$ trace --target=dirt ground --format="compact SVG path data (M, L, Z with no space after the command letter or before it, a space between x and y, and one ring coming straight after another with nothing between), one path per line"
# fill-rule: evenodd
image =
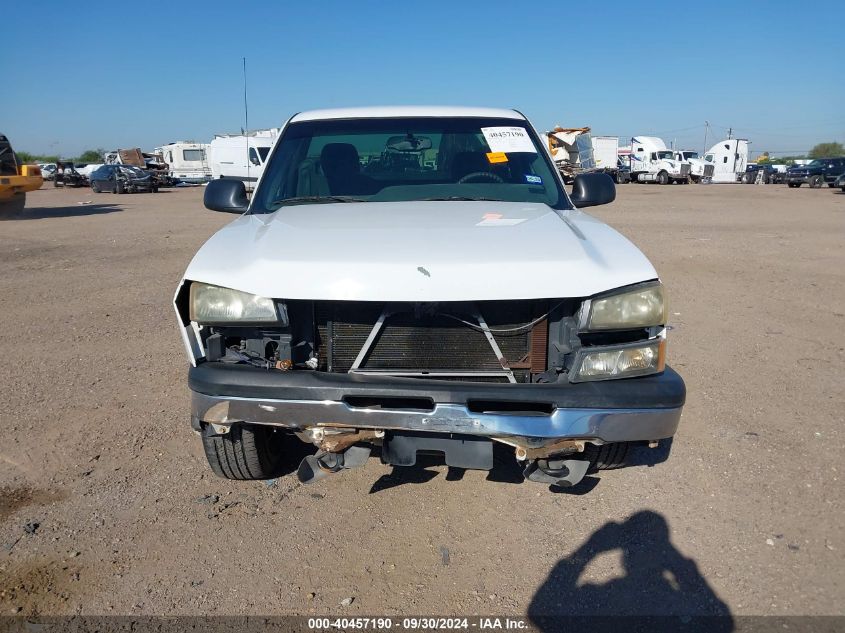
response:
M445 466L395 472L376 461L309 487L290 474L273 482L228 482L212 475L189 423L186 361L170 303L176 284L193 254L208 236L234 218L202 209L200 188L121 196L47 187L30 195L24 218L0 222L0 313L4 336L0 391L0 614L501 614L588 613L845 614L845 498L842 479L845 418L845 194L828 189L728 185L690 186L624 185L615 204L593 210L645 250L669 288L671 321L669 361L687 380L688 398L679 433L671 446L644 452L637 465L592 477L571 493L471 471L461 478L448 477Z

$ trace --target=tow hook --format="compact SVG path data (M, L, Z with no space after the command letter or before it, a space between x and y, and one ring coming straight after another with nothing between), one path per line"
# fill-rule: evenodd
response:
M335 452L319 451L312 455L306 456L301 462L297 470L297 476L300 482L304 484L314 483L344 469L356 468L364 465L369 457L371 448L363 446L351 446L342 452Z
M529 462L523 473L527 480L541 483L545 483L562 487L572 487L579 483L585 475L590 465L589 460L565 459L540 459Z

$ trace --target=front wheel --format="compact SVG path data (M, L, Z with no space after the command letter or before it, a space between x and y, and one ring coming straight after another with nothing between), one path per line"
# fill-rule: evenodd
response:
M216 475L227 479L242 480L268 479L278 476L284 455L284 434L272 428L256 425L234 424L227 434L216 435L210 425L203 426L202 439L205 454L211 468Z
M96 182L92 182L91 187L93 192L96 193L101 193L101 189L100 189L98 184Z
M822 175L817 175L810 178L808 183L811 188L821 188L824 183L824 179Z
M20 193L12 196L12 199L0 201L0 219L10 219L19 216L23 211L25 207L26 197L26 193Z
M115 192L118 194L124 194L125 192L125 187L123 182L117 182L115 186Z
M657 176L657 180L658 184L662 185L666 185L670 183L670 179L668 173L664 171L660 171Z

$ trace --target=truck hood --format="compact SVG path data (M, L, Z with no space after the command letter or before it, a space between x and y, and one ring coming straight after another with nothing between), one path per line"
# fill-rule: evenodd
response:
M622 235L593 217L580 211L556 211L541 203L431 201L420 202L347 203L287 206L269 215L243 215L210 238L191 261L184 278L274 298L289 299L428 302L443 301L581 297L658 277L646 257Z

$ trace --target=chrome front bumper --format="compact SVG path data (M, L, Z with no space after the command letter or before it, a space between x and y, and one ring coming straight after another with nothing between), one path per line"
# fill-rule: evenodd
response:
M297 400L252 398L208 395L192 391L192 412L194 420L212 424L219 428L242 422L279 427L292 430L301 430L311 427L333 427L395 431L422 431L480 436L496 439L511 439L520 445L541 446L560 439L586 439L610 442L657 440L673 436L678 427L683 407L667 408L557 408L548 414L476 413L463 404L435 403L433 410L394 409L355 407L338 400Z

